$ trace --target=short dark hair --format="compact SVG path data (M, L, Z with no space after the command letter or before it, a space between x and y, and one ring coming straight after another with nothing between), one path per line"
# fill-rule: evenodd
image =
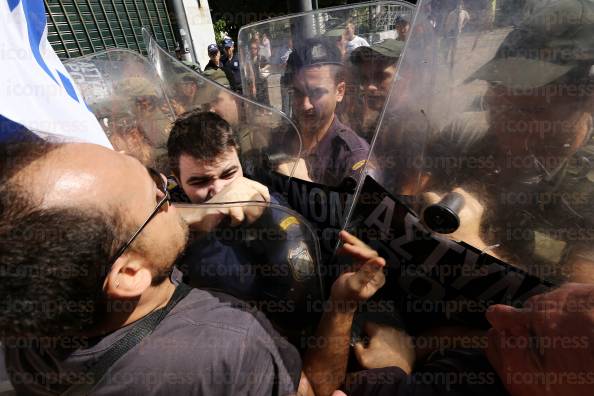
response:
M77 333L90 328L100 320L104 301L103 284L108 271L109 261L128 231L117 225L117 215L89 209L68 207L42 208L34 198L26 184L28 177L19 175L19 171L34 161L41 160L62 145L40 141L0 142L0 246L0 300L5 305L0 311L0 339L48 336Z
M182 154L188 155L200 161L211 161L232 149L239 150L239 146L236 141L232 130L228 122L215 113L198 110L194 110L181 115L175 122L169 136L167 144L169 163L171 169L176 176L179 176L179 159Z
M410 22L407 20L401 17L397 17L395 21L395 26L396 28L401 27L410 26Z

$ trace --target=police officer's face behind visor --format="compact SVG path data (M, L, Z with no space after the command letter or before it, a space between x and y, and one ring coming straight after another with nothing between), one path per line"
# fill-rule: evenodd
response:
M396 73L396 65L394 64L386 66L384 63L377 63L370 61L372 62L366 62L358 69L361 87L363 92L366 105L371 109L377 111L381 111L384 105L395 75Z
M48 158L51 164L36 171L39 182L38 189L43 196L43 207L66 207L79 208L84 207L108 213L116 212L130 231L129 238L146 220L163 198L163 194L156 185L146 168L137 160L129 156L92 144L67 144L53 153L55 160ZM114 264L107 279L106 290L110 293L129 293L128 298L135 293L142 293L155 277L161 278L170 271L176 258L185 246L187 239L187 226L176 210L172 205L163 205L130 246ZM125 241L119 241L122 247ZM115 289L115 283L120 285Z
M179 159L179 177L182 188L193 204L198 204L203 203L216 195L224 188L238 178L243 176L241 164L236 149L232 149L222 154L212 161L206 161L197 159L189 155L182 153Z
M237 126L239 122L239 111L237 103L233 95L221 90L218 95L216 99L212 101L209 105L209 111L216 113L226 121L233 127Z
M565 85L551 85L535 90L529 91L513 90L497 84L491 84L485 97L488 108L489 124L497 139L501 153L513 156L519 156L523 157L533 155L549 163L556 158L561 159L570 155L583 144L590 132L592 126L593 96L588 93L575 94L575 89L580 87Z
M323 65L321 66L313 66L302 69L297 73L293 79L292 93L293 97L292 100L293 112L302 132L306 134L314 134L318 132L323 128L327 128L331 123L337 104L343 100L345 92L345 81L335 83L336 75L340 70L341 66L331 65Z
M198 89L197 84L193 81L183 81L179 86L181 92L184 97L189 98L193 98L196 93Z

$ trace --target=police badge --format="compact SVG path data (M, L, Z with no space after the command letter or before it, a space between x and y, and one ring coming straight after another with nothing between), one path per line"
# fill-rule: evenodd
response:
M288 251L288 261L293 278L297 281L301 282L306 280L314 274L314 264L308 248L305 242L301 241L293 248Z

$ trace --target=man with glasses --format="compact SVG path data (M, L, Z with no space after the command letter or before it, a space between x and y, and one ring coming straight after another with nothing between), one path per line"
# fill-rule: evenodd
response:
M277 395L294 394L300 381L301 365L298 352L277 335L265 318L223 295L179 286L173 269L175 260L185 247L189 228L168 200L164 177L130 157L95 145L81 144L58 144L35 141L4 143L0 147L0 186L0 300L4 304L0 314L0 334L11 381L19 394L122 394ZM380 270L383 263L374 252L356 248L357 256L365 265L365 272L346 273L332 294L338 299L353 301L364 298L382 284L369 284L369 265ZM306 383L302 381L304 394L311 394ZM343 316L337 311L330 319Z

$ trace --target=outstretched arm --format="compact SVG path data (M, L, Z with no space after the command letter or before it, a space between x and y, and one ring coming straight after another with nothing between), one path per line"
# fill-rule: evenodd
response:
M345 378L349 351L351 328L353 318L359 302L369 299L385 282L383 271L385 261L377 253L355 237L343 230L339 236L344 243L341 253L353 257L356 262L353 267L342 274L333 284L330 298L326 306L316 334L315 340L309 348L305 356L303 369L317 396L329 396L341 385Z

